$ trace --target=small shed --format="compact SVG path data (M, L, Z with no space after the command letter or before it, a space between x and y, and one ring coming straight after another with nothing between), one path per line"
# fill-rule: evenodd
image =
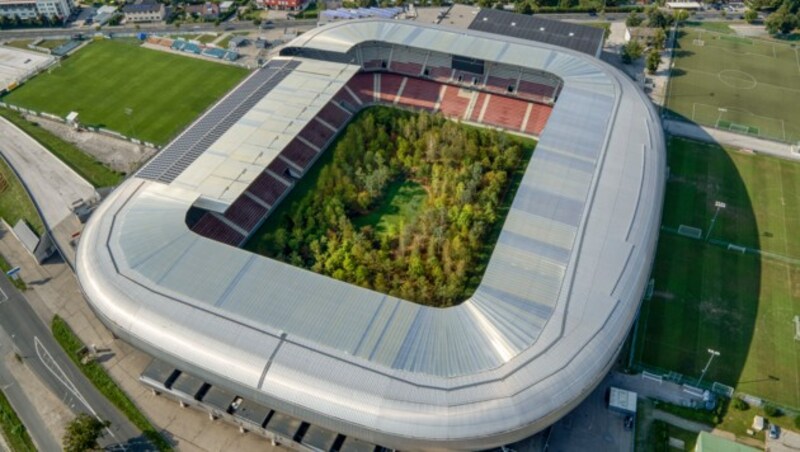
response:
M247 37L243 36L235 36L230 39L229 44L229 48L236 48L241 47L247 45L249 41L248 41Z
M635 415L637 410L637 393L613 387L611 386L609 396L609 409L627 415Z
M766 426L766 422L764 417L757 415L755 417L754 415L753 423L751 428L756 432L760 432L760 431L764 430L765 426Z

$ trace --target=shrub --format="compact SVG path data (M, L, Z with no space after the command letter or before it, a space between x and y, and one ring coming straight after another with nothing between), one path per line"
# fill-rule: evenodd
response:
M771 417L779 417L782 413L780 409L775 406L771 404L765 404L763 408L764 413L768 416Z
M740 398L735 398L733 402L733 404L734 408L740 411L743 411L749 409L749 405L747 402Z

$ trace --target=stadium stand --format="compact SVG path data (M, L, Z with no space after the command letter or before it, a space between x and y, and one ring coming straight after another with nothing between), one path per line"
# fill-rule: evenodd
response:
M294 139L287 146L282 153L283 156L297 165L301 168L305 169L310 162L316 157L317 152L298 139Z
M337 129L346 123L351 116L352 115L332 102L328 104L319 112L318 117Z
M268 209L251 198L245 192L229 207L224 216L240 227L244 230L250 233L253 229L267 213Z
M474 92L470 91L454 86L446 86L442 98L439 109L444 116L452 118L463 118L465 115L471 99Z
M271 206L275 204L284 194L289 188L285 183L277 179L266 171L258 176L255 180L249 187L247 191L257 197Z
M429 110L434 110L438 101L442 85L435 82L410 77L406 77L403 90L401 95L397 102L400 105L415 108L421 108Z
M524 132L529 134L540 135L544 129L552 111L552 107L540 104L532 103L533 107L524 128Z
M400 89L403 84L404 77L398 75L387 73L382 73L378 75L379 79L379 100L386 103L392 104L397 96Z
M353 77L346 86L348 88L353 92L362 103L372 103L374 100L374 74L370 73L360 73Z
M311 121L307 126L303 128L298 136L317 148L317 150L322 150L335 133L333 131L321 124L315 121Z
M213 213L207 211L194 226L192 230L200 235L219 242L234 246L238 246L244 241L245 236L231 227L221 220Z
M520 131L522 127L527 108L532 103L508 97L497 95L487 95L487 100L488 104L485 108L481 122L488 124L497 126L516 131Z

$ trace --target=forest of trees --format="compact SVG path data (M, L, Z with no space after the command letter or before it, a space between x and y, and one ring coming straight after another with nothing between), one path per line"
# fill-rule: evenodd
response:
M533 142L490 130L467 127L428 113L412 113L384 107L373 107L363 112L348 127L333 149L331 161L322 168L311 189L265 226L266 234L258 238L258 251L288 263L345 281L427 305L441 307L456 305L471 295L481 278L512 196L509 189L521 176L533 150ZM420 209L407 224L380 232L371 226L355 227L353 220L381 208L388 186L399 181L412 181L421 185L427 193Z

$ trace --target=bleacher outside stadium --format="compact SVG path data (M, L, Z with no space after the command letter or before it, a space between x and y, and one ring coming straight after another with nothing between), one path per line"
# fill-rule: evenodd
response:
M587 54L532 41L471 30L376 19L338 23L304 33L229 94L106 199L86 226L78 249L77 274L94 311L115 334L156 357L169 371L148 370L150 384L274 439L299 447L312 437L368 447L478 449L508 444L546 428L583 400L603 378L620 350L645 290L657 238L665 174L664 141L657 115L644 95L621 73ZM480 285L473 297L450 309L428 308L312 273L238 249L360 109L376 104L432 111L460 121L540 138ZM245 402L261 408L255 422L247 421L239 409ZM212 390L224 393L224 397L208 397ZM191 393L184 386L206 388Z

